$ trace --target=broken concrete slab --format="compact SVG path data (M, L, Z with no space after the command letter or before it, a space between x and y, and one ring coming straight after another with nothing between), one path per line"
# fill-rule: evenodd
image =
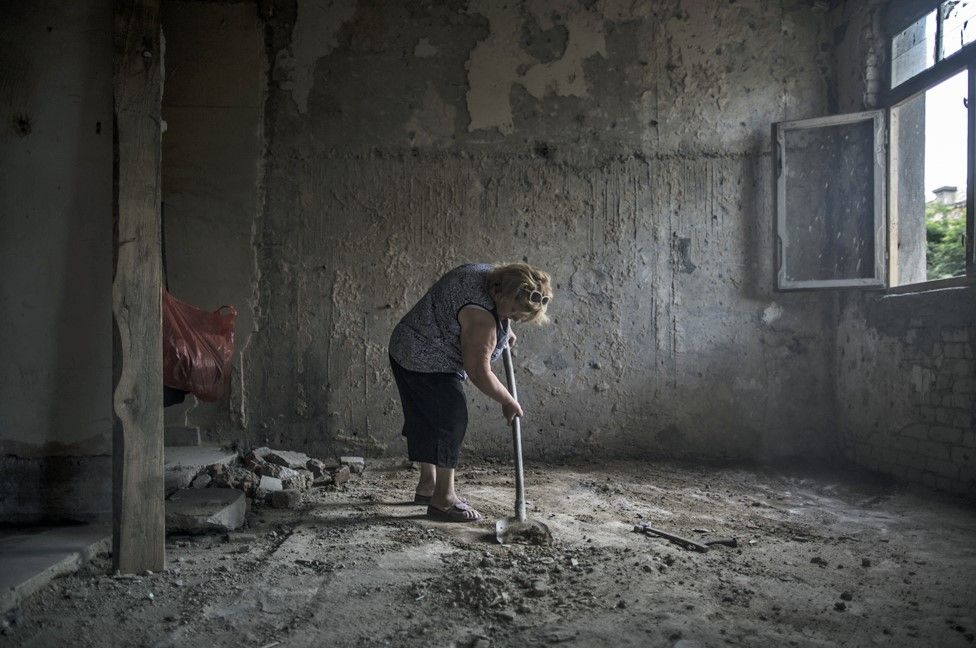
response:
M273 450L263 457L267 462L279 465L288 468L305 468L310 458L307 454L299 452L279 450Z
M98 553L109 551L111 546L111 526L84 525L26 529L19 529L0 533L0 614L4 614L55 578L74 572Z
M226 532L239 528L244 522L246 510L244 493L236 489L224 488L208 488L204 489L184 489L176 492L166 502L166 524L167 532L189 533L193 534L213 532Z

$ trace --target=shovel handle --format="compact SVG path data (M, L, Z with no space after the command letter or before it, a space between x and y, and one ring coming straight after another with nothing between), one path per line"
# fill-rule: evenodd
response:
M515 464L515 489L516 493L515 508L515 516L521 523L526 520L526 508L524 492L524 479L520 420L520 416L514 416L512 422L512 430ZM503 359L506 375L507 387L514 400L518 400L510 347L506 346L503 352Z

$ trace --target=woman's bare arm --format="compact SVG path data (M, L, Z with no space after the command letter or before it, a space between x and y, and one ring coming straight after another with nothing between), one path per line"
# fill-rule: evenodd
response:
M505 418L510 424L514 417L523 415L521 408L506 388L491 371L490 362L497 340L495 319L491 313L479 308L463 308L457 316L461 327L461 347L464 369L475 386L486 395L502 405Z

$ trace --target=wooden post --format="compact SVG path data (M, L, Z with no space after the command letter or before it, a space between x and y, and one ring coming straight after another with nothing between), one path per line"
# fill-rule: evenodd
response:
M162 382L160 206L161 110L161 42L159 0L116 0L114 30L115 188L113 302L114 425L113 436L113 561L115 569L127 573L164 568L165 534Z

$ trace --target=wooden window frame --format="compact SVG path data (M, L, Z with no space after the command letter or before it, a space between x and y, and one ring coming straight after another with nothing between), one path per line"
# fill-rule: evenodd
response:
M904 292L976 284L976 228L974 224L976 177L976 98L976 42L968 44L948 57L942 58L943 28L944 19L942 9L944 1L926 4L925 10L896 25L889 25L886 33L888 61L892 60L892 37L935 8L936 14L935 63L929 68L908 79L894 88L889 87L882 95L880 107L887 112L888 123L891 124L891 111L898 106L918 96L964 70L968 70L968 86L967 109L968 113L966 199L966 232L964 246L966 269L965 275L954 277L889 287L889 292ZM887 230L890 239L891 233L891 223ZM892 207L889 203L888 213L892 215ZM889 159L889 170L894 168ZM889 158L892 147L889 142Z

